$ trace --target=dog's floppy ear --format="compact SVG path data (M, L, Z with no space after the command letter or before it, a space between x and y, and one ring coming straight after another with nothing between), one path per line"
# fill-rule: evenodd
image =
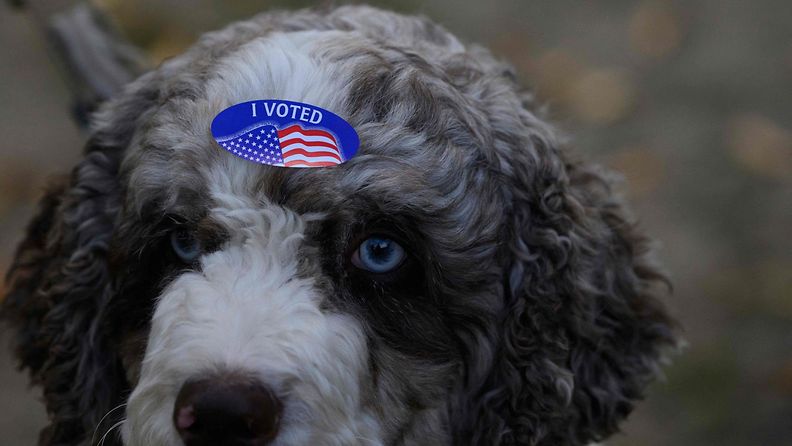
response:
M73 169L71 176L51 187L41 202L39 211L27 230L26 237L19 247L7 277L8 291L2 304L2 318L15 329L14 347L22 368L28 368L34 383L42 386L51 424L41 433L40 444L77 444L89 439L101 417L116 404L127 387L117 350L106 343L103 315L113 296L108 260L108 250L121 204L118 171L120 160L137 118L152 96L141 89L138 93L126 96L106 106L104 124L91 135L83 160Z
M521 118L499 128L494 126L507 178L507 201L511 203L505 238L509 240L504 285L505 306L499 356L478 401L479 411L473 434L473 444L584 445L604 438L617 430L618 423L626 417L658 371L658 364L666 349L675 345L674 327L655 295L666 288L664 278L648 256L647 241L631 223L621 202L615 197L605 176L580 163L568 162L560 151L553 132L524 110Z

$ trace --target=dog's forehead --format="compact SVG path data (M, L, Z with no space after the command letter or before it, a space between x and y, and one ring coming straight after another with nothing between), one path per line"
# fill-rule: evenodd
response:
M309 103L344 115L344 109L355 61L334 54L334 48L357 45L352 33L337 31L302 31L285 33L280 32L253 39L242 45L235 51L220 60L205 86L205 99L213 115L231 105L242 102L260 99L278 99Z
M436 114L437 107L425 85L418 85L415 73L419 69L397 59L403 56L370 41L359 33L342 31L303 31L272 34L252 39L218 60L203 77L203 85L192 85L191 94L172 94L156 113L152 125L137 135L136 155L126 157L132 161L129 191L135 191L138 206L155 196L173 206L194 207L196 201L209 208L217 196L228 194L247 197L260 202L270 201L288 189L296 203L311 203L331 207L355 194L365 194L428 212L470 191L477 155L475 151L461 149L447 135L457 136L469 126ZM257 99L279 99L307 103L330 111L350 122L360 136L361 146L358 156L341 165L330 168L294 169L260 165L238 158L219 148L210 133L210 123L217 113L234 104ZM394 77L394 67L404 72L403 78ZM466 199L475 203L476 193ZM376 108L372 102L386 102Z

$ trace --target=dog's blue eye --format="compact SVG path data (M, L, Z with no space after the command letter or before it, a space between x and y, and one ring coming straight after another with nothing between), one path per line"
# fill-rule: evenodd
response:
M178 229L171 232L170 237L171 246L175 254L185 263L192 263L198 258L202 251L202 248L199 241L188 231L184 229Z
M404 249L395 241L385 237L373 236L363 241L352 257L352 261L355 266L361 269L375 273L385 273L393 270L400 266L404 260L406 256Z

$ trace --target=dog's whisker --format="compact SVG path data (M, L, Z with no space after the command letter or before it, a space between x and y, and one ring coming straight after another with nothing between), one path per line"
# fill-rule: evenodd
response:
M119 409L126 407L127 403L123 403L109 410L100 420L97 424L95 429L92 435L90 445L93 445L96 436L103 422L113 413Z
M105 433L98 444L98 446L103 446L106 439L109 434L116 428L121 426L127 420L123 419L122 419L110 427Z

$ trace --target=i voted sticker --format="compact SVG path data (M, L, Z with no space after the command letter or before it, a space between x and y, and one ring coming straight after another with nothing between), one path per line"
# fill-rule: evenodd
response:
M355 155L359 146L359 138L353 127L342 118L329 111L310 104L282 100L268 99L239 103L227 108L216 115L211 124L211 133L220 147L241 158L257 163L283 167L297 167L302 168L331 166L343 163Z

